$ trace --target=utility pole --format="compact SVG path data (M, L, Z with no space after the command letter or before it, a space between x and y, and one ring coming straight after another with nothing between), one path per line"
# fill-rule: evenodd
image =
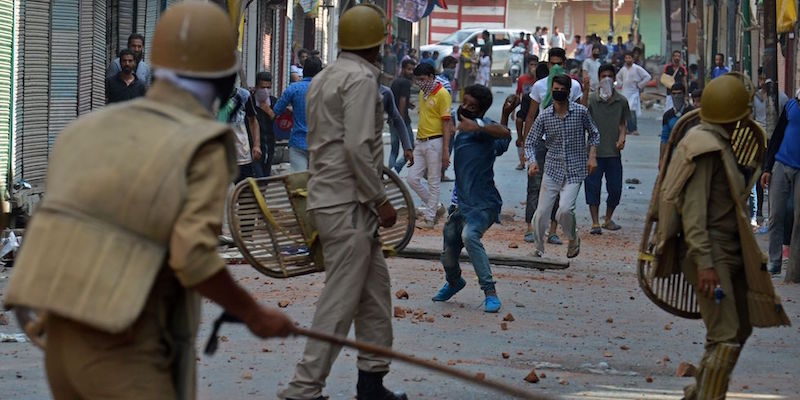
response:
M698 67L698 74L697 79L699 88L704 88L705 72L705 45L706 37L704 23L704 0L695 0L696 13L697 17L697 45L698 59L697 63Z
M777 63L777 43L776 10L776 0L763 0L764 19L763 23L764 31L764 70L767 80L771 81L767 86L767 107L766 123L768 132L772 132L777 124L778 114L778 105L777 80L778 76Z
M615 34L614 6L615 0L609 0L609 11L610 35L614 36Z
M742 14L743 40L742 44L743 48L743 60L742 62L743 70L749 78L754 79L752 68L751 53L751 13L749 0L741 1L742 9Z
M726 55L727 59L722 61L725 63L728 59L734 60L730 66L730 67L733 72L736 60L737 40L736 24L737 18L737 0L727 0L727 42Z

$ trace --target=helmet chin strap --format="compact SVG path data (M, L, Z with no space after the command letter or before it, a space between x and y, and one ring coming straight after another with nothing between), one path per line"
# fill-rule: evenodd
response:
M166 81L192 94L209 112L213 112L215 101L219 97L215 86L211 81L198 79L194 79L178 76L174 71L167 69L160 68L153 71L153 76L157 79Z

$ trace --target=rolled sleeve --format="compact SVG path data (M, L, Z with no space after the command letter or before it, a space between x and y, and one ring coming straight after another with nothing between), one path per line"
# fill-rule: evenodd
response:
M583 111L583 122L584 128L589 134L588 145L590 146L597 147L599 144L600 135L598 130L588 111Z
M536 163L536 148L541 137L542 136L543 126L542 118L537 118L535 121L530 133L526 136L525 151L525 156L528 161L528 165Z
M222 216L229 179L225 146L220 140L204 144L194 156L187 173L187 196L185 204L176 221L170 241L170 249L169 264L184 287L193 287L225 268L225 264L217 252L218 236L221 232Z
M344 112L344 141L345 159L356 179L359 200L363 203L378 200L385 197L384 190L380 177L372 164L371 156L372 152L372 144L375 139L376 131L374 115L378 97L378 83L365 77L351 82L343 93L342 97Z
M695 159L695 168L694 172L685 185L683 202L681 206L682 221L685 239L688 248L687 255L699 269L705 269L712 268L711 243L707 228L708 214L708 206L713 168L713 155L704 155Z

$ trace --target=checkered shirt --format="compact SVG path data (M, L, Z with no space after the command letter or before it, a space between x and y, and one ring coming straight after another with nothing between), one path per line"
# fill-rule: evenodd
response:
M563 120L555 111L553 105L549 106L537 117L525 143L525 155L530 164L535 163L535 149L544 146L547 150L544 169L546 174L557 182L573 184L582 182L588 174L587 167L588 154L587 146L597 147L599 143L599 132L586 107L574 102L570 102L568 112ZM588 131L588 142L586 135Z

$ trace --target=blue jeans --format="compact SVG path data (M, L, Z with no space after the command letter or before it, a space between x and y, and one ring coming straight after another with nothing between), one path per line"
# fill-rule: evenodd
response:
M399 173L405 165L405 159L401 150L400 152L402 142L399 136L400 134L394 127L390 127L390 136L391 140L388 166L390 169L394 169ZM413 135L410 124L406 122L406 128L409 133L409 140L413 148L413 141L414 143Z
M299 172L308 170L309 158L308 150L302 149L295 147L289 147L289 158L291 170L293 172Z
M597 157L597 169L585 179L585 187L586 203L591 206L599 206L601 202L601 189L603 176L605 176L608 195L606 202L608 207L614 208L618 206L620 202L622 190L623 176L621 157Z
M459 258L462 248L466 248L479 281L480 288L487 293L495 293L495 283L493 279L488 256L481 241L482 236L497 219L497 213L490 211L481 211L479 221L468 223L457 207L449 216L443 228L443 250L441 256L441 261L446 273L446 281L452 285L457 285L461 277L461 269L459 263Z

